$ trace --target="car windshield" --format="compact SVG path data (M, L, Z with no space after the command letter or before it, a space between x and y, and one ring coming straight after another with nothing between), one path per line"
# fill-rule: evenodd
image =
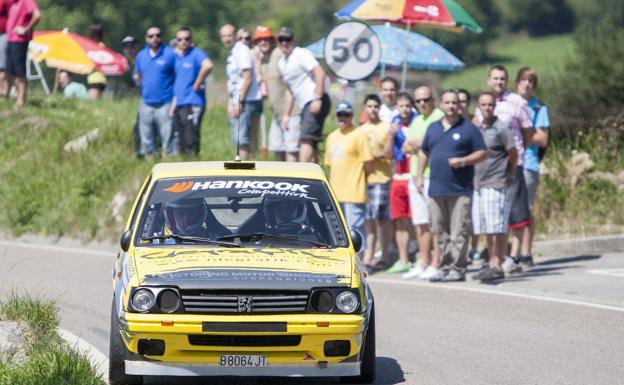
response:
M164 179L156 182L141 217L137 245L146 246L168 244L200 244L209 247L269 247L274 244L284 247L346 247L349 243L335 205L324 182L313 180L285 178L219 177L199 177L179 179Z

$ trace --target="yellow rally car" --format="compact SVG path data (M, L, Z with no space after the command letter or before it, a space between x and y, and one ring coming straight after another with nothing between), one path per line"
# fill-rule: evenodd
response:
M144 376L232 376L339 377L346 382L373 382L375 374L375 322L373 296L355 256L362 243L361 235L348 230L334 195L321 168L315 164L275 162L194 162L156 164L140 190L121 238L121 249L113 270L114 295L111 318L109 379L111 384L141 384Z

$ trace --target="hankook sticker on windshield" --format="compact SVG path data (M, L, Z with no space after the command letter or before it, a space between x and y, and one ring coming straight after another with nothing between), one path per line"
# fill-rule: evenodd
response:
M310 185L306 184L286 182L277 182L266 180L219 180L215 181L195 181L177 182L163 191L175 193L180 193L190 191L211 190L228 189L237 190L236 193L242 195L257 195L264 196L266 195L297 198L310 199L314 200L314 198L308 196L308 189Z

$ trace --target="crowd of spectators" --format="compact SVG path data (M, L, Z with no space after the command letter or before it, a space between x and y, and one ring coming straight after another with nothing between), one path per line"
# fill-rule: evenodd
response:
M253 33L226 23L220 30L221 43L227 50L227 112L231 129L231 140L242 160L253 159L258 148L258 129L265 99L272 114L267 146L277 161L322 162L329 168L329 179L349 226L364 235L360 259L369 272L402 273L405 279L419 278L436 282L465 281L466 266L483 255L486 260L474 278L484 281L499 279L533 266L532 247L535 225L532 213L539 179L539 165L548 142L549 120L547 107L535 96L538 74L528 66L521 69L515 78L516 94L508 89L509 74L505 66L495 65L487 72L488 89L477 96L474 112L470 109L471 95L464 89L435 90L423 84L412 92L399 92L398 81L390 76L381 80L379 93L365 96L359 128L353 124L354 106L348 101L339 101L334 109L337 128L324 138L323 125L331 109L324 69L309 50L298 46L293 30L283 26L275 36L269 27L258 26ZM122 42L124 53L133 69L131 85L140 91L140 103L134 128L135 148L140 157L199 154L201 123L206 103L205 80L214 66L206 53L194 44L190 27L180 27L171 43L164 44L161 27L151 26L145 33L146 46L140 50L137 39L128 35ZM25 57L32 32L41 15L34 0L0 0L0 96L9 93L8 79L14 81L19 109L26 101ZM71 72L59 71L57 82L66 97L98 99L106 86L106 78L96 70L87 77L88 87L72 80ZM91 38L103 45L103 29L100 23L90 27ZM484 235L488 253L479 253L479 236ZM319 159L319 144L325 140L323 160ZM418 258L411 257L414 242L418 245Z

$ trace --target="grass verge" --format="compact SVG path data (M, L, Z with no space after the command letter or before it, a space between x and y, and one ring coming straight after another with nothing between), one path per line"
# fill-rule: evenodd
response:
M25 322L28 327L25 337L27 361L22 363L14 362L4 356L0 358L0 385L104 385L103 379L92 366L85 354L75 351L65 344L57 333L59 323L58 318L58 309L53 302L45 302L26 296L20 296L12 294L6 301L0 304L0 319Z
M572 34L565 34L536 38L530 38L526 36L511 36L494 41L489 50L495 54L492 62L467 68L457 73L451 73L444 77L441 88L464 88L472 92L485 91L488 69L494 64L502 64L506 66L509 72L510 80L510 86L513 86L516 73L521 67L529 65L537 71L541 78L546 78L561 71L568 58L573 54L574 44Z

